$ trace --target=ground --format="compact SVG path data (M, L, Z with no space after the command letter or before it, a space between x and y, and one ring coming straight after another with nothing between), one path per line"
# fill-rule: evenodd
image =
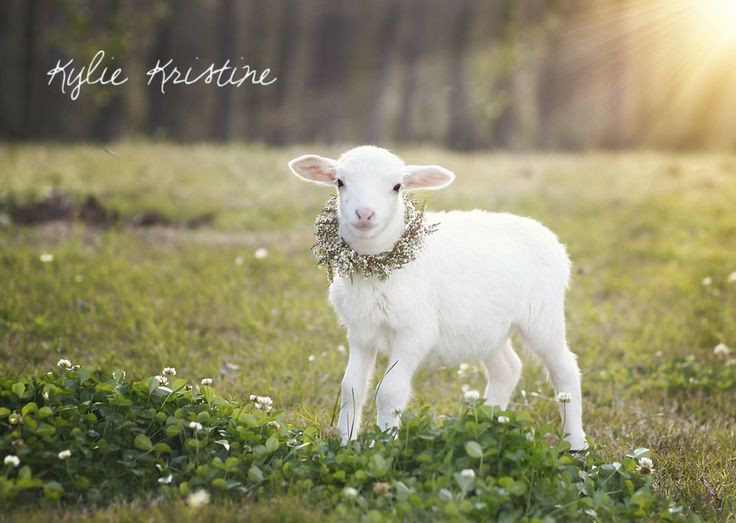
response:
M105 146L0 146L0 273L0 376L15 376L49 370L61 356L93 366L115 366L144 377L170 365L189 378L214 377L220 391L238 398L254 392L268 395L297 422L328 426L347 355L345 334L326 301L326 275L315 267L310 252L313 219L328 196L324 189L302 183L287 172L286 161L299 154L339 155L340 150L314 146L279 149L251 146L116 144ZM642 446L653 450L656 492L708 520L736 518L736 383L724 384L732 358L712 352L719 343L736 347L736 280L736 212L736 156L713 154L616 153L548 154L453 153L431 148L407 148L396 151L411 163L436 163L455 171L458 180L444 191L426 195L429 209L487 209L529 215L550 226L567 246L575 267L568 299L568 338L582 369L586 432L604 455L615 457ZM12 210L40 198L54 188L66 194L79 206L89 194L121 216L111 228L61 220L22 227L11 222ZM132 503L104 507L20 509L17 519L168 519L192 515L182 502ZM455 367L418 374L412 406L430 404L437 413L457 412L463 384L483 390L483 375L472 367L459 375ZM203 508L198 517L220 520L237 515L254 519L323 518L318 511L305 514L297 501L280 499L254 504L235 500ZM542 421L554 420L560 415L541 366L522 353L526 369L511 406L524 405ZM168 218L169 225L135 226L136 218L152 210ZM182 224L209 213L214 215L196 229ZM257 249L267 249L266 257L255 257Z

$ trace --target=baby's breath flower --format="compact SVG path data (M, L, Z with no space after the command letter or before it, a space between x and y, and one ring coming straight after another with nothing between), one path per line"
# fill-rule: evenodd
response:
M558 402L562 404L566 404L571 402L572 398L571 394L570 394L566 392L561 392L559 393L558 393L556 398Z
M713 353L718 356L725 356L727 357L730 353L731 349L723 343L719 343L713 350Z
M375 494L382 495L389 495L390 491L390 484L386 482L377 482L379 481L373 483L373 489L372 489Z
M345 487L343 490L343 495L348 498L356 498L358 495L358 490L352 487Z
M423 210L417 209L415 204L408 195L404 195L405 211L405 231L391 250L374 255L360 254L353 250L339 234L339 222L337 214L337 200L334 196L328 200L315 221L315 231L316 241L312 250L318 266L327 270L328 278L332 281L337 274L351 278L356 275L366 278L374 276L384 282L394 270L399 269L414 260L423 246L426 236L435 231L438 224L427 224Z
M202 430L203 428L202 424L201 424L198 422L193 421L188 424L189 428L196 432L198 432Z
M464 397L465 401L469 402L473 402L478 400L480 398L480 394L479 391L475 390L469 390L464 393Z
M187 499L187 503L194 508L198 508L209 503L210 499L210 495L209 492L203 489L198 489L198 490L190 494Z
M72 364L70 360L62 358L57 362L57 366L66 370L71 370L72 368Z
M163 484L169 484L171 483L173 479L173 475L172 474L166 475L168 476L158 478L158 483Z
M475 479L476 475L474 470L472 469L463 469L460 474L463 478L471 480Z
M265 259L268 255L268 250L264 248L258 248L254 253L254 257L257 259Z
M213 379L211 378L204 378L201 380L201 384L207 386L212 385L213 381Z
M156 375L155 378L161 385L168 385L169 383L168 378L167 378L164 376L160 375Z
M653 473L654 471L653 461L650 458L644 457L639 459L639 465L636 470L641 474L646 475Z
M48 253L42 253L39 258L42 263L49 263L53 261L54 260L54 256L52 254Z
M510 421L509 417L505 416L498 416L497 421L502 424L505 424L510 422Z
M175 376L176 374L176 369L173 367L164 367L162 371L162 375L167 376Z
M20 464L20 460L17 456L13 455L6 455L4 459L4 465L7 466L18 467Z
M68 459L71 455L71 451L68 449L64 450L63 450L58 453L58 457L60 460L64 460Z

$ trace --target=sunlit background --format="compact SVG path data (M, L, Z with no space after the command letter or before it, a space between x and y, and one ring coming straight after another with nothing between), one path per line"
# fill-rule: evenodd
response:
M736 0L457 0L381 0L374 2L287 0L237 2L233 0L177 2L163 0L93 1L8 0L0 3L0 59L3 65L0 95L0 137L14 139L71 140L113 140L146 137L175 141L232 140L282 144L298 142L431 142L458 149L608 148L727 149L736 145ZM158 60L172 59L180 66L231 63L271 69L279 81L268 87L216 88L210 85L170 88L165 95L146 85L145 72ZM87 87L75 103L56 86L46 86L46 72L60 59L74 58L77 66L85 65L99 48L123 67L131 80L121 88Z

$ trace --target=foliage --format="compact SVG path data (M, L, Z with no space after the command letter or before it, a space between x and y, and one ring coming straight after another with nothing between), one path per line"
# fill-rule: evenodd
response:
M193 387L181 378L167 386L163 376L128 382L122 369L109 373L74 367L62 359L59 372L0 382L0 456L17 456L17 463L5 463L4 477L0 477L0 499L5 503L24 503L42 496L51 501L85 499L96 502L159 491L166 496L187 494L199 488L238 495L298 494L325 508L337 508L338 514L357 512L404 518L571 518L616 520L656 514L664 519L676 519L676 511L663 510L663 503L652 494L650 477L636 472L637 460L649 454L644 448L618 462L606 463L596 455L579 456L568 454L566 442L551 445L533 428L525 411L500 413L493 407L467 403L459 415L437 422L426 408L416 415L406 412L398 435L370 431L344 448L336 438L323 438L315 427L302 429L285 424L278 413L270 413L270 398L255 396L244 404L218 397L211 385Z

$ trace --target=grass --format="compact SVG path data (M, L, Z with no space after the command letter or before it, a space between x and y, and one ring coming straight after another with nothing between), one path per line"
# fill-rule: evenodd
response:
M213 376L219 392L241 399L251 392L269 394L295 425L328 426L347 353L337 349L347 341L326 301L326 279L310 258L312 222L328 194L290 177L285 166L287 160L308 150L334 156L340 151L317 147L282 149L236 146L118 144L108 147L113 154L94 146L3 146L0 151L0 202L30 200L56 186L80 202L89 193L127 217L152 208L182 221L209 211L217 214L213 226L203 229L113 227L105 230L59 223L28 227L0 226L0 376L17 376L49 370L61 356L92 366L119 367L138 375L150 375L171 364L193 380ZM727 279L736 269L736 157L725 155L671 155L651 153L552 155L459 154L428 148L399 150L410 163L438 163L455 171L459 178L449 189L430 195L429 208L482 208L526 214L546 223L566 243L577 268L568 299L569 340L583 371L586 430L605 456L615 459L638 447L651 447L656 469L655 492L707 520L736 518L736 387L717 388L713 382L734 375L712 349L720 342L736 347L736 283ZM180 501L139 501L111 505L22 508L12 516L17 519L166 519L194 517ZM437 413L457 413L463 383L482 390L483 375L472 372L462 377L449 368L420 373L415 380L414 408L430 403ZM525 357L525 372L512 406L524 406L540 424L556 423L558 412L540 365ZM255 519L286 519L304 507L291 500L230 501L208 505L196 517L227 518L246 510ZM681 387L682 359L691 355L698 364L690 386ZM267 258L255 259L257 248L269 249ZM52 263L40 262L41 253L54 254ZM304 515L320 519L326 515L312 509Z

